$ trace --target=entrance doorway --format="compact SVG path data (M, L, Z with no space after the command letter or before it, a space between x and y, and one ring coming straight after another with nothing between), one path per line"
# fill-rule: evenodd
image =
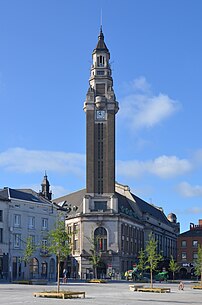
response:
M101 261L98 266L97 269L97 275L98 279L102 279L106 278L106 270L107 272L106 264L102 261Z

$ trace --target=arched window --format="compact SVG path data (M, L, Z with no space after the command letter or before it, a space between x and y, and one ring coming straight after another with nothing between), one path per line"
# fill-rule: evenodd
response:
M43 261L41 264L41 277L43 278L47 278L47 262Z
M33 278L37 278L39 273L39 263L37 259L36 258L32 258L30 264L30 276Z
M180 278L182 279L186 279L187 277L187 269L186 268L182 268L179 270Z
M94 232L94 238L96 245L97 251L107 251L107 233L106 229L102 227L98 227Z

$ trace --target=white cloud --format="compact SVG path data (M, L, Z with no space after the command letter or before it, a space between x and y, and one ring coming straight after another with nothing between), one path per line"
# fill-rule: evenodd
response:
M134 90L139 90L145 92L150 92L151 86L146 80L147 79L143 76L141 76L138 78L133 80L130 84Z
M168 95L160 93L156 95L150 91L150 85L143 76L139 78L130 83L131 91L132 93L124 97L121 102L122 105L120 113L120 117L121 117L129 123L133 129L145 128L149 128L154 126L159 123L163 120L169 117L177 111L178 111L180 107L180 103L170 98Z
M1 168L7 171L26 173L41 172L45 170L49 172L55 172L72 174L78 177L83 177L85 170L85 155L81 154L49 151L28 150L23 148L14 148L0 153L0 168ZM128 161L117 161L117 167L118 175L121 175L131 177L138 177L144 174L151 174L163 178L169 178L184 174L192 169L191 163L186 159L180 159L175 156L169 156L163 155L155 159L143 161L134 160Z
M0 167L8 171L20 172L24 173L35 172L40 172L44 170L59 172L70 173L78 176L82 176L85 169L85 155L81 154L73 153L69 153L49 151L45 151L27 150L23 148L13 148L1 153L0 154Z
M202 185L194 185L194 186L186 182L183 182L179 184L177 188L178 192L184 197L202 197Z
M202 149L198 149L195 153L194 156L194 160L196 163L197 164L201 164L202 162Z
M164 178L168 178L184 174L192 169L192 165L191 164L188 160L184 159L180 159L175 156L167 156L163 155L155 159L152 163L150 169L151 167L151 172L155 174L160 177Z
M195 215L200 214L202 213L202 208L200 207L195 207L197 206L193 207L189 209L187 209L187 213L190 215L191 214L197 214Z
M143 161L136 161L138 160L130 161L118 161L117 168L118 174L120 175L137 177L142 175L145 174L152 174L157 176L161 178L169 178L184 174L192 169L192 165L191 164L188 160L184 159L180 159L175 156L167 156L163 155L153 160Z

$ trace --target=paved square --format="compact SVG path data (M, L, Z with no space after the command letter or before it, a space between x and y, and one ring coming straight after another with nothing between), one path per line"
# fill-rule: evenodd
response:
M162 294L156 293L134 292L129 290L129 282L111 282L104 284L93 284L81 282L71 282L66 284L61 284L61 289L76 291L86 291L86 299L57 299L39 298L33 297L33 292L40 292L40 291L56 289L56 285L46 285L48 286L33 285L0 284L0 304L5 305L41 305L45 304L50 305L68 304L81 305L79 304L88 305L135 305L155 305L153 304L161 305L170 304L168 305L185 304L202 304L202 290L193 290L191 283L185 283L185 291L178 291L178 284L154 284L154 287L171 287L171 293L164 293Z

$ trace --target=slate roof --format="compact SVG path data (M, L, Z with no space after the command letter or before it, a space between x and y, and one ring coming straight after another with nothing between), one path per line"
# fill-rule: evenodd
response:
M131 193L138 207L138 209L142 212L140 213L146 214L146 213L157 219L161 222L166 224L170 224L169 220L167 218L163 212L160 208L156 207L153 205L148 203L135 195Z
M21 190L9 188L5 188L1 190L0 191L0 196L1 196L8 200L11 199L16 199L33 202L38 203L48 203L50 204L51 202L47 200L43 197L38 195L39 194L33 191L34 190L27 189Z
M104 41L104 36L102 31L102 27L101 27L99 36L98 37L98 42L96 48L95 47L94 52L97 51L102 51L109 52L109 51Z
M118 211L121 213L125 214L134 218L139 219L134 202L133 202L126 197L121 194L117 192L115 193L118 199Z
M115 192L116 197L117 195L118 201L118 212L126 215L130 217L134 218L138 220L141 220L141 215L145 214L146 213L156 219L165 224L170 225L169 221L165 215L162 210L148 203L135 195L131 193L132 197L133 197L134 201L131 200L125 196L117 192ZM86 188L64 196L56 199L53 201L61 207L65 207L69 211L68 214L69 216L73 216L78 213L82 213L83 209L83 197L84 197L86 193Z
M84 197L86 193L86 189L82 189L78 191L72 193L58 198L53 200L53 202L57 204L59 206L65 208L69 211L68 214L69 215L73 215L76 213L81 213L83 210L83 205L82 207L83 201L83 197Z

